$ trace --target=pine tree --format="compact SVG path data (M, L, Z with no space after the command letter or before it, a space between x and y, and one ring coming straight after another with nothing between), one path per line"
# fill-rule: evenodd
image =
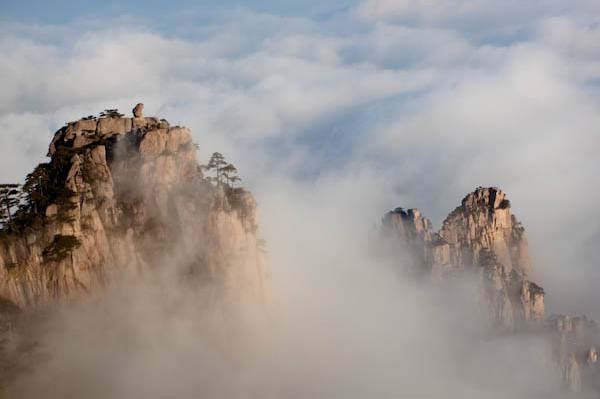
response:
M26 176L25 182L22 188L25 202L22 207L28 212L38 213L46 207L48 201L48 197L51 193L50 184L50 177L51 173L49 164L44 163L38 165L31 173Z
M63 235L59 234L54 236L53 240L48 247L44 249L42 255L46 261L60 262L72 254L73 250L81 245L81 241L74 236L70 235Z
M0 224L4 227L8 226L9 228L12 224L13 220L13 210L17 208L21 203L22 194L19 184L0 184Z
M230 163L223 167L221 171L222 175L223 176L228 187L233 187L235 183L236 182L241 180L242 179L237 176L238 169L232 164Z
M223 180L222 171L227 164L224 157L221 153L214 152L211 157L207 165L204 165L203 168L208 171L214 170L216 173L216 177L213 178L217 185L223 184L222 178Z
M119 113L118 109L107 109L100 113L100 117L107 117L116 118L120 118L124 116L124 114Z
M202 165L202 169L215 172L215 177L208 177L209 180L215 182L217 186L223 185L229 188L233 188L233 186L236 182L241 181L241 178L237 176L238 170L233 164L227 162L221 153L215 152L212 155L207 165Z

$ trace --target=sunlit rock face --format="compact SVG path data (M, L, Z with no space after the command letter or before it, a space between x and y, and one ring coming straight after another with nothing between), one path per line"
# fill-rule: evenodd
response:
M527 251L527 241L522 227L510 210L510 203L503 192L495 188L480 188L465 197L460 205L446 218L440 231L438 246L449 246L450 257L447 264L438 265L440 274L444 274L444 266L455 269L465 269L486 263L481 259L491 253L496 259L497 264L501 265L505 273L515 272L520 276L525 277L531 272L531 266Z
M19 217L19 223L9 230L5 229L0 236L0 299L21 309L35 308L51 302L74 299L100 292L108 285L127 276L134 276L154 270L172 269L224 293L230 300L261 301L268 295L267 271L261 242L257 237L256 204L251 194L245 189L214 185L206 180L196 158L196 147L187 128L170 126L165 120L142 116L142 107L139 103L134 110L135 118L127 118L115 113L98 118L89 117L68 124L56 132L49 149L50 162L39 166L29 180L38 185L32 192L36 199Z
M484 306L492 323L502 330L511 331L518 325L530 322L538 322L544 319L544 290L528 279L532 269L527 249L527 240L522 226L510 211L510 203L503 192L496 188L479 188L463 199L461 204L444 221L441 229L437 232L432 232L431 223L416 209L405 210L398 208L383 217L383 227L386 235L397 237L401 245L410 251L414 262L431 277L434 282L441 283L455 277L468 273L475 273L480 281L480 300Z

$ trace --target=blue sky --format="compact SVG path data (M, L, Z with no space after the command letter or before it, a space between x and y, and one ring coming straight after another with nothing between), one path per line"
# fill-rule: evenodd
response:
M600 168L598 159L600 115L600 3L590 0L562 1L426 0L299 1L213 2L177 1L116 2L2 1L0 16L0 130L0 181L18 181L44 156L51 134L66 121L115 107L128 111L138 100L146 103L146 112L192 127L202 158L219 149L239 166L246 183L266 203L284 186L314 192L321 200L346 202L350 186L364 224L373 224L386 209L417 206L438 225L463 196L477 186L499 185L509 194L515 211L527 227L543 285L575 304L595 291L588 277L600 262L590 243L600 238L600 191L595 187Z
M64 0L58 0L50 2L41 0L31 1L3 0L2 5L2 19L58 24L67 23L79 18L92 18L100 16L113 17L124 15L142 16L154 20L159 24L161 19L187 13L199 14L204 13L210 14L216 11L242 7L262 12L285 16L304 16L309 15L316 18L323 17L349 8L358 2L350 0L331 0L326 2L311 0L277 1L273 0L251 1L228 0L212 1L205 0L201 1L187 0L161 1L156 0L142 1L94 1L84 0L75 2Z

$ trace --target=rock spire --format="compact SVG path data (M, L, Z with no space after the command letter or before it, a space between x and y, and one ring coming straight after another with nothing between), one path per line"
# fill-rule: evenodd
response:
M418 209L403 210L399 208L386 214L383 219L383 226L385 233L399 238L403 246L408 247L419 268L429 274L434 282L439 282L469 272L477 274L481 284L481 300L488 308L492 322L505 330L512 331L520 324L544 320L544 290L528 279L531 273L531 263L527 249L527 241L523 227L510 210L510 203L501 189L492 188L479 188L465 197L457 208L448 215L439 231L433 233L430 221L422 216Z

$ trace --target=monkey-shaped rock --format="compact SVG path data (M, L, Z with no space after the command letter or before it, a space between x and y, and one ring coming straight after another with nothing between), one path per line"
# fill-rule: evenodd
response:
M144 104L142 103L138 103L132 110L133 114L135 118L140 118L143 116L143 112Z

